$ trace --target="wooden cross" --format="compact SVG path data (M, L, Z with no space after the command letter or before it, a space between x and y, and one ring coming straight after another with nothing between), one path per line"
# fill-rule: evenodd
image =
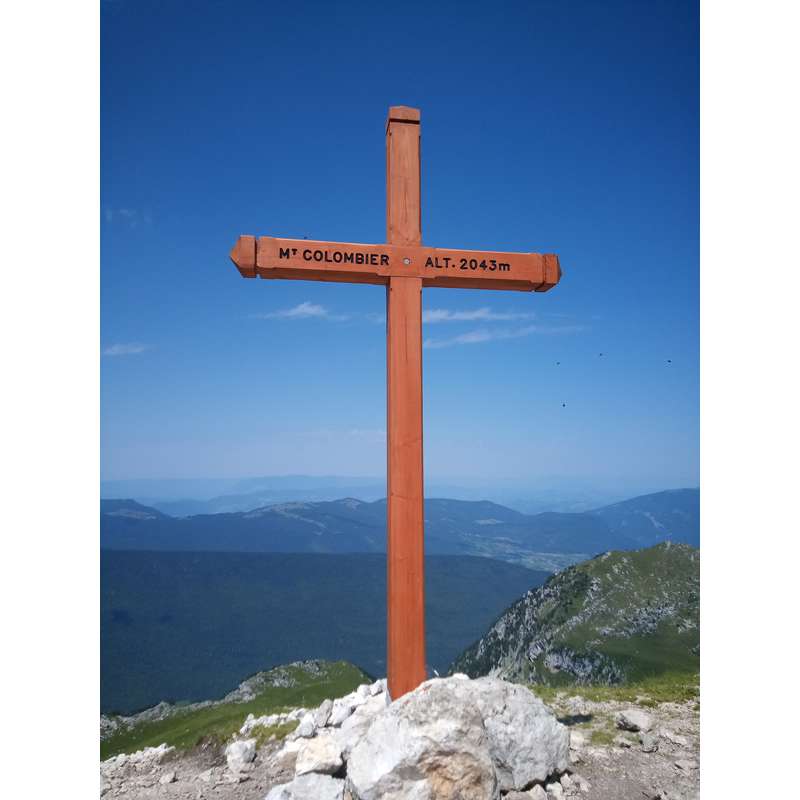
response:
M387 602L388 612L387 657L389 693L395 700L426 680L424 621L424 542L422 374L422 287L547 291L557 284L562 274L556 254L490 252L441 249L421 245L420 159L420 110L398 105L390 108L386 126L387 180L387 243L378 245L240 236L230 255L242 276L249 278L313 280L385 285L387 289L387 509Z

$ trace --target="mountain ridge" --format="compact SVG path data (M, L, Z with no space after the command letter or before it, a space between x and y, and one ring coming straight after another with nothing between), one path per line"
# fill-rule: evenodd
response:
M534 569L557 570L610 549L636 549L669 539L694 545L699 545L699 490L673 490L638 497L589 512L545 512L529 515L487 500L469 501L430 497L425 502L425 550L432 554L478 555L521 564ZM365 501L352 497L329 501L309 501L272 504L249 511L175 518L133 501L101 499L101 547L108 549L184 550L238 552L386 552L386 500Z
M472 677L489 674L524 682L558 685L568 682L615 684L671 671L697 671L699 664L699 551L688 544L664 542L649 548L633 551L610 551L551 576L542 586L529 590L503 613L480 639L467 648L451 665L451 671L464 672Z

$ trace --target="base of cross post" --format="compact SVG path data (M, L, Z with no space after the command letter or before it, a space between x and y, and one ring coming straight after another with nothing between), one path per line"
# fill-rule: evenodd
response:
M422 448L422 376L421 279L412 277L392 278L387 289L387 470L388 476L387 511L387 654L388 686L391 697L396 699L419 686L426 678L425 639L423 453Z

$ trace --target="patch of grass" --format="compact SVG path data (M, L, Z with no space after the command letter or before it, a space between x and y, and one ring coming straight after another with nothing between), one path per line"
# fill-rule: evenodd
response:
M259 749L269 741L273 736L278 740L282 740L299 725L299 722L290 722L282 725L270 726L258 726L253 729L250 738L256 739L256 748Z
M590 743L594 746L608 746L612 744L617 733L617 732L612 729L606 728L593 729L590 736Z
M535 685L530 686L531 691L549 705L557 701L557 695L562 694L566 697L579 695L592 702L627 702L650 707L654 707L665 702L681 703L694 700L699 706L699 674L691 672L685 673L666 673L622 685L577 685L554 687Z
M295 707L316 708L324 699L342 696L354 690L359 684L368 682L368 677L358 668L346 662L331 662L320 676L311 676L301 670L296 673L297 685L289 687L266 686L253 700L242 703L227 703L195 710L178 711L161 721L147 722L119 732L101 743L101 760L121 753L129 753L147 747L165 743L181 750L191 749L201 740L224 742L239 730L248 714L258 716L275 713ZM296 726L292 724L257 731L265 742L273 733L281 739Z

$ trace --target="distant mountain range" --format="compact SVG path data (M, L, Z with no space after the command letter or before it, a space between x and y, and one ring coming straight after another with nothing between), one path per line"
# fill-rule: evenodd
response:
M374 501L386 496L386 481L382 477L283 475L230 479L168 479L108 480L100 482L102 499L129 498L173 516L244 512L279 503L331 501L345 497L356 497L364 501ZM529 514L551 511L577 513L593 509L650 490L643 486L630 491L622 491L617 487L601 487L588 480L572 479L555 479L537 480L534 489L529 484L511 480L488 484L461 478L450 480L426 480L425 496L475 501L491 497L493 501Z
M585 513L542 512L531 516L488 501L468 501L431 498L425 503L425 544L427 553L486 556L551 572L606 550L643 548L666 540L699 546L699 489L681 489L645 495ZM176 518L132 500L101 500L101 546L106 549L192 551L328 553L385 552L386 499L369 502L348 498L333 501L280 503L245 512L206 514Z
M513 680L559 686L565 683L620 683L666 672L696 672L699 668L699 551L688 545L667 542L635 552L609 552L556 574L541 586L530 590L502 614L489 630L454 662L452 669L474 677L491 673Z
M163 700L193 701L222 696L246 676L278 664L315 657L350 660L377 677L386 675L386 558L384 554L337 554L106 551L101 552L101 711L134 712ZM549 575L487 558L452 556L426 557L426 637L429 668L444 673L449 663L493 622L507 605L533 586L540 586Z

